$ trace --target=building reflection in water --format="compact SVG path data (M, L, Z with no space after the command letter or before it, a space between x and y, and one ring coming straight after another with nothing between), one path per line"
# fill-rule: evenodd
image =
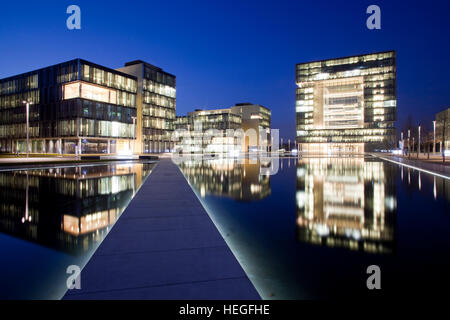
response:
M243 159L239 160L233 159L200 159L180 162L179 166L185 176L195 189L199 191L202 198L206 195L213 195L231 198L236 200L247 201L261 200L270 195L271 191L270 182L270 175L263 175L262 172L267 170L272 165L270 161L266 162L254 159Z
M354 250L377 253L391 253L395 248L396 202L396 192L393 178L395 174L387 170L396 170L391 166L387 166L380 160L349 157L347 158L312 158L300 159L297 168L296 199L298 234L298 239L303 242L331 247L342 247Z
M99 242L106 234L109 228L117 219L126 207L145 177L149 174L155 164L151 163L126 163L122 164L95 165L21 171L0 172L0 232L75 254L82 253L88 250L95 243Z

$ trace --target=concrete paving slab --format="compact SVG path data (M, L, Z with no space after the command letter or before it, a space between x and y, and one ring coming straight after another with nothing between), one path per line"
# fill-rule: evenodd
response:
M85 293L77 295L67 295L66 299L70 300L77 299L89 300L94 299L104 300L117 299L125 300L129 299L138 300L154 299L159 300L188 300L192 297L203 300L226 300L230 298L229 293L234 291L233 298L237 300L245 300L254 295L254 288L245 276L241 278L235 278L207 281L203 281L148 287L131 289L103 291L92 293Z

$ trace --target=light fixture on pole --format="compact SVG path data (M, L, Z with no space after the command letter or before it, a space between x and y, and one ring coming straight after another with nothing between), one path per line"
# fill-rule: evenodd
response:
M408 129L408 156L409 158L411 153L410 138L410 129Z
M435 148L436 144L435 140L436 128L436 121L433 121L433 155L435 152Z
M23 100L23 104L27 105L26 106L26 140L27 138L26 147L26 156L28 159L29 155L29 108L32 103L32 102Z
M419 123L418 130L418 156L419 158L420 150L420 134L421 126Z
M136 128L136 119L137 119L136 117L132 117L133 123L133 154L135 154L135 144Z

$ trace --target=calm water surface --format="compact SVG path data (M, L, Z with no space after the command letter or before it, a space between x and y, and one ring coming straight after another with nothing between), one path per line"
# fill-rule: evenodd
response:
M338 298L343 299L376 296L394 298L409 296L440 296L439 288L444 289L450 285L450 184L447 180L370 157L348 158L320 158L286 159L270 161L221 159L181 162L180 167L228 244L263 298L272 299ZM134 162L0 172L0 298L59 299L66 291L67 265L84 266L153 168L153 163ZM381 291L369 291L366 286L368 265L378 265L381 269ZM279 168L275 175L263 175L269 168Z
M63 166L51 169L42 169L7 171L0 172L0 299L60 299L66 291L67 267L73 265L84 266L125 208L145 179L149 175L155 164L142 162L118 162L92 165Z
M279 169L277 174L269 176L260 175L265 168L275 165L269 162L225 159L182 162L180 167L228 244L262 297L268 299L296 299L335 298L344 299L376 296L394 298L409 296L440 296L439 288L446 289L450 283L450 184L448 180L423 173L372 157L322 158L284 159L276 163ZM378 265L381 270L381 291L367 290L366 283L368 276L366 272L368 265Z

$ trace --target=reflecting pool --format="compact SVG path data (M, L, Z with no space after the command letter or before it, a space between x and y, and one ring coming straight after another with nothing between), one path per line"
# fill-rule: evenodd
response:
M270 177L262 174L268 166L274 166L272 161L220 159L181 162L179 166L228 244L262 297L266 299L305 299L328 298L351 299L374 296L394 298L410 296L440 297L437 288L446 288L450 283L450 184L448 180L371 157L312 158L290 158L276 159L278 172ZM369 276L366 269L371 265L378 265L381 271L381 290L368 290L366 283Z
M82 268L119 217L153 168L156 163L144 162L108 162L108 163L22 170L0 172L0 299L60 299L67 290L66 281L69 276L66 272L68 266L77 265Z

